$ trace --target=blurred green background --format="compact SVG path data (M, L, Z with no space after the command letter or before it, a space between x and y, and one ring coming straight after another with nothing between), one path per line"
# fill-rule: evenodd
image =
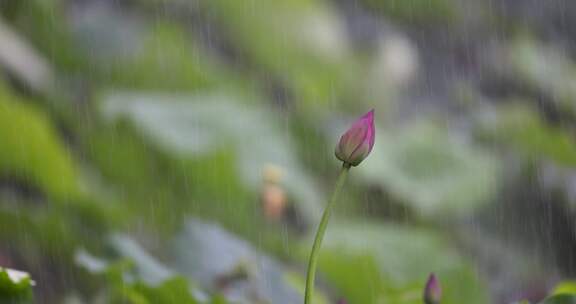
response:
M436 272L444 289L444 304L510 303L526 299L534 303L546 296L558 283L576 276L576 140L576 2L567 0L0 0L0 303L222 303L281 304L302 303L306 260L320 213L334 183L340 165L332 153L339 136L354 119L373 107L376 111L377 137L373 153L351 174L328 229L321 256L315 304L335 303L341 298L352 304L419 303L428 273Z

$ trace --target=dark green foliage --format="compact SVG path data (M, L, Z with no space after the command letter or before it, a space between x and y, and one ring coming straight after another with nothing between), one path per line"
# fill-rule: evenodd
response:
M542 302L540 303L543 304L575 304L576 302L576 296L567 294L559 294L561 295L556 295L548 298Z
M333 146L348 120L375 106L378 136L373 154L353 172L331 222L321 255L316 304L332 303L341 297L354 304L397 303L420 304L423 284L428 272L437 272L444 288L443 304L486 304L490 298L489 279L495 264L509 255L539 265L551 265L546 251L530 256L530 248L514 251L512 242L504 241L506 249L499 252L500 235L488 236L477 220L479 209L489 214L493 204L504 204L499 194L517 174L546 172L546 183L561 194L555 206L570 218L572 170L576 163L573 51L556 27L546 39L517 23L521 38L485 17L521 13L478 1L432 0L373 0L351 1L297 0L219 0L185 1L156 0L80 1L48 0L0 1L0 266L17 265L40 281L33 287L29 278L16 282L0 267L0 303L32 303L32 287L38 303L228 304L231 290L241 290L242 303L273 304L295 303L303 291L303 274L312 232L340 164L333 156ZM38 55L53 77L42 90L32 90L20 75L28 66L5 60L5 52L14 52L3 38L6 32L16 36L24 49ZM531 279L521 266L503 265L510 278L505 287ZM202 238L190 238L190 221L205 222ZM542 303L574 303L572 296L556 295ZM544 16L556 1L539 2ZM281 209L277 218L264 212L271 206ZM84 251L103 258L77 258ZM539 273L545 282L549 273L562 273L556 269ZM276 168L273 178L266 176L266 168ZM507 24L526 19L521 17L505 19ZM469 102L460 101L463 90ZM564 16L560 23L574 19Z
M0 303L13 304L29 304L33 303L32 286L32 281L28 274L10 269L0 268ZM12 277L10 274L12 271Z

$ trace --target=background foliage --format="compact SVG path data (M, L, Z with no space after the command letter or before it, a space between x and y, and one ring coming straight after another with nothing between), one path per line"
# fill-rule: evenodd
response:
M333 303L342 298L351 303L421 303L422 288L429 272L437 272L444 290L444 303L536 303L553 294L545 303L575 303L572 279L576 273L576 241L574 226L576 145L574 141L576 78L576 5L568 0L533 1L521 0L290 0L0 0L0 267L0 288L1 303L219 303L301 303L304 286L304 270L314 228L340 165L333 157L333 146L351 120L375 107L378 137L372 155L353 172L329 229L322 255L316 304Z

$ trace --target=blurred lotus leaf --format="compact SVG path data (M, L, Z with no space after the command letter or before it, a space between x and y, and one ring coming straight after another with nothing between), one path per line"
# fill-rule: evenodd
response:
M140 32L126 33L131 39L124 39L124 44L131 44L125 47L130 49L129 53L119 51L115 54L109 54L109 58L93 58L98 62L103 62L97 65L99 69L100 81L110 87L118 87L140 89L154 89L175 91L209 87L219 81L230 85L238 82L230 79L221 67L217 65L215 61L200 50L179 27L169 23L159 23L143 27L147 30L143 33L140 27ZM100 26L102 20L98 19L94 23ZM105 31L104 36L117 31ZM127 23L128 19L124 19L120 22ZM104 37L108 39L116 39L113 37ZM123 28L138 28L134 26Z
M273 259L260 253L246 242L235 237L218 226L194 219L190 219L182 233L173 241L173 246L168 248L174 256L165 265L150 254L133 239L126 235L118 234L111 237L111 245L122 260L111 262L95 257L82 249L76 253L76 263L94 275L106 275L107 281L106 296L110 299L122 299L131 303L206 303L210 296L197 286L213 291L216 295L211 298L214 303L255 303L299 303L302 297L303 287L303 279ZM323 295L318 291L315 303L322 304L328 303Z
M444 289L443 304L462 304L462 299L466 299L466 303L483 304L488 302L484 287L480 282L471 264L448 245L449 241L440 235L428 230L392 225L383 225L375 223L346 223L334 222L328 230L321 255L320 268L325 277L341 290L350 303L396 303L417 304L421 303L422 289L430 272L436 272Z
M548 298L539 304L576 304L576 295L560 294L562 295L556 295Z
M39 189L45 194L60 201L66 200L78 197L81 193L78 176L70 154L62 142L50 120L40 109L12 93L0 82L0 177L14 179L19 182L29 183Z
M152 256L141 246L133 239L128 236L121 234L116 234L111 237L110 242L120 256L133 262L135 267L134 267L138 278L150 285L158 285L176 276L176 273L161 263Z
M530 160L546 159L551 160L560 165L572 166L576 166L576 144L573 139L571 134L566 129L546 124L538 114L529 108L524 106L509 106L500 108L497 115L485 120L482 122L484 135L490 136L495 139L504 144L515 149L519 155L522 155Z
M7 70L25 86L38 91L46 90L53 81L52 69L48 62L30 46L26 40L15 32L9 25L4 23L0 16L0 65Z
M33 304L32 287L34 283L31 279L29 274L21 271L0 267L0 303L13 304Z
M518 39L512 43L508 50L507 59L512 72L530 87L540 90L549 96L553 96L552 100L557 103L558 107L573 114L576 112L573 101L576 96L576 66L573 62L568 54L559 46L542 44L530 39Z
M453 23L459 17L454 1L450 0L392 0L388 1L368 0L361 0L364 2L371 8L382 13L391 18L409 24L424 24L447 23Z
M27 0L25 1L15 1L10 3L10 8L5 11L0 11L1 14L6 14L6 20L12 22L19 33L26 37L39 52L59 70L76 71L80 68L85 67L85 57L79 50L74 43L69 26L66 11L66 1L58 0L52 0L48 1L40 0Z
M555 287L553 293L555 295L565 294L569 294L576 295L576 282L574 281L564 281L566 282L562 282Z
M147 253L144 249L128 236L118 234L111 237L111 244L120 255L122 259L114 262L110 262L95 257L83 250L78 251L76 255L76 263L93 275L104 275L106 284L97 298L108 303L152 304L161 303L177 303L190 304L203 303L207 296L199 291L183 277L170 270Z
M291 138L279 128L277 114L260 107L251 106L245 103L240 103L235 97L223 94L185 95L124 93L116 92L105 97L102 107L105 117L114 120L125 117L131 120L140 130L160 147L176 156L184 158L199 154L204 155L216 150L231 147L237 158L236 168L242 179L251 189L258 190L262 183L262 171L267 164L273 164L284 170L284 184L304 214L308 216L319 216L319 203L322 199L312 179L306 172L296 156Z
M253 303L257 300L263 303L288 304L299 303L303 295L303 279L294 273L288 272L284 266L270 257L261 253L246 242L237 238L217 225L193 219L188 221L185 230L174 242L174 259L176 264L174 268L193 278L197 278L202 285L212 289L221 288L225 290L228 298L236 303ZM319 291L315 303L322 304L328 303Z
M498 177L498 161L490 154L484 152L467 140L454 136L446 130L428 122L420 122L400 130L396 134L390 131L378 130L376 144L372 153L364 166L360 166L359 170L367 181L382 187L405 203L413 207L423 215L430 216L462 215L472 211L481 204L488 201L495 193Z
M356 69L349 55L349 44L347 40L345 24L339 19L336 11L324 1L307 0L289 1L248 0L241 2L234 0L199 1L199 6L209 15L223 25L222 29L237 47L257 66L283 81L296 95L298 101L305 101L307 106L316 106L324 104L332 100L344 90L348 82L353 82L359 78L354 77ZM361 98L359 94L354 99Z

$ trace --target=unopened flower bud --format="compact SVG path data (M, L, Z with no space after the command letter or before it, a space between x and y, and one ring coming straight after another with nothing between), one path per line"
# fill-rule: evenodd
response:
M335 150L335 154L338 159L351 166L356 166L362 162L366 158L373 148L375 139L374 114L374 110L371 110L356 121L342 136Z
M433 272L429 277L424 290L424 296L423 296L425 304L439 304L441 299L442 293L441 287L439 282L437 278Z

